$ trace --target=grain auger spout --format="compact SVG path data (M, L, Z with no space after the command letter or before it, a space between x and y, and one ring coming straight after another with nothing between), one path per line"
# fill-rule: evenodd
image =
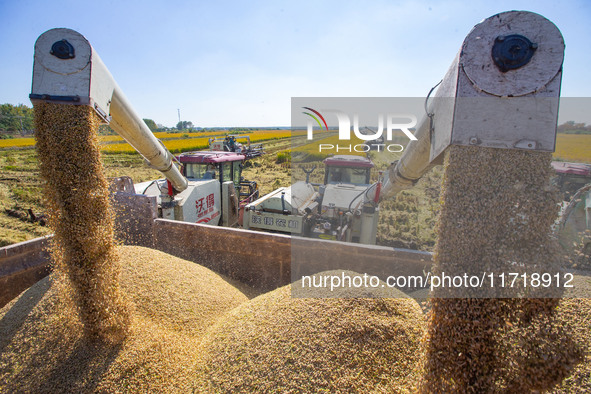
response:
M379 199L383 200L413 186L433 165L442 163L444 151L451 145L458 145L551 152L555 149L556 129L564 52L565 45L559 29L551 22L538 14L522 11L511 11L494 15L475 26L465 39L458 54L432 97L425 102L426 115L417 127L416 140L409 143L401 159L387 170L383 179ZM374 187L367 195L373 199L378 188Z
M173 163L173 156L156 138L141 118L136 113L102 61L85 37L73 30L64 28L57 28L47 31L36 40L35 49L31 101L44 101L63 104L91 106L103 121L119 134L143 156L151 166L161 172L171 183L177 193L187 189L187 180Z

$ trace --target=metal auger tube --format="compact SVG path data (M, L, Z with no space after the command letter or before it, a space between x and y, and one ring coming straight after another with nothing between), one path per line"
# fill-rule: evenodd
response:
M152 167L160 171L171 183L174 189L178 192L185 190L188 184L186 179L173 163L173 156L159 141L135 111L96 52L85 37L73 30L64 28L56 28L43 33L36 42L33 72L32 91L30 95L31 102L44 101L62 104L91 106L103 121L108 124L143 156Z
M538 14L522 11L511 11L494 15L475 26L465 39L459 52L433 96L425 102L426 115L419 124L415 135L418 139L409 143L401 159L387 170L382 182L380 200L386 199L405 189L412 187L433 165L442 163L443 152L451 145L477 146L490 148L517 149L552 152L555 148L556 132L564 50L565 46L561 33L553 23Z

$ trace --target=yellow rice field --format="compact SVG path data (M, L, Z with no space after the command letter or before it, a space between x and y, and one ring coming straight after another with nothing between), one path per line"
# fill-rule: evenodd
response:
M169 151L173 152L178 152L190 150L197 150L206 149L208 146L208 137L203 137L201 138L190 138L167 140L162 141ZM115 143L101 146L101 151L107 153L136 153L135 149L127 143L123 142L124 143Z
M555 159L566 161L591 163L591 135L579 134L558 134L556 148L554 155ZM162 139L167 148L174 152L203 149L208 148L208 139L214 135L224 135L223 131L202 133L178 133L158 132L153 134L158 138ZM134 152L133 148L129 145L118 135L99 136L100 141L106 144L101 147L102 151L112 153L130 153ZM252 142L285 138L291 137L292 133L288 130L258 130L248 134ZM0 140L0 148L22 148L33 147L35 143L35 138L15 138ZM298 148L297 151L318 154L318 141ZM337 144L339 139L335 134L330 137L322 139L322 143ZM306 132L297 130L293 135L302 135ZM361 143L361 141L352 139L351 144Z
M35 139L33 138L13 138L11 139L0 139L0 148L22 147L27 147L34 146L35 144Z
M325 158L329 155L340 154L365 156L366 152L358 152L354 150L353 146L366 143L354 135L351 136L351 140L345 142L339 140L339 135L335 133L326 133L328 136L323 136L324 133L317 133L315 136L315 140L305 145L302 145L292 150L295 152L300 152L304 153L308 156L308 160L316 160ZM348 148L350 144L352 146L351 153L346 149L342 149L337 152L335 148L331 148L327 146L323 147L323 151L320 153L320 144L332 145L336 147L337 146L344 148Z
M222 136L227 134L220 130L215 132L197 133L188 133L184 132L178 133L158 132L153 134L160 139L171 152L179 152L191 150L206 149L208 146L208 140L213 136ZM101 151L109 153L132 153L136 151L118 135L109 135L105 136L99 136L99 140L106 144L101 147ZM258 130L250 133L238 134L239 135L249 135L251 142L287 138L291 136L290 130ZM11 139L0 140L0 148L20 148L33 147L35 144L35 138L15 138Z
M156 138L164 140L170 139L191 138L200 138L223 135L225 133L222 131L216 131L212 132L192 132L194 133L186 132L171 133L169 132L157 132L153 133ZM99 141L103 143L124 142L124 140L121 136L117 135L99 135Z
M554 154L554 158L570 162L580 162L591 163L591 135L577 134L558 134L556 146L556 150Z
M223 134L223 132L192 133L178 133L158 132L153 134L160 139L170 139L183 138L187 135L191 138L200 138L215 135ZM35 138L14 138L12 139L8 139L0 140L0 148L21 147L33 147L35 144ZM99 135L99 141L103 143L124 142L124 139L118 135Z
M195 150L202 150L208 148L209 137L200 137L194 138L186 138L162 140L167 149L173 153ZM288 138L292 136L290 130L259 130L248 134L251 142ZM134 153L135 151L133 147L126 143L121 143L119 144L113 144L105 145L100 149L106 153ZM224 134L219 132L218 131L217 135ZM241 139L239 142L243 142Z
M591 135L579 134L557 134L556 151L553 155L554 159L570 162L580 162L591 163ZM329 153L335 153L334 150L325 155L319 154L319 144L347 145L352 144L352 145L364 143L354 136L345 144L338 140L338 134L332 136L323 138L294 149L295 152L304 152L316 156L325 156ZM353 154L364 155L364 153L350 153L346 151L338 153L347 154Z

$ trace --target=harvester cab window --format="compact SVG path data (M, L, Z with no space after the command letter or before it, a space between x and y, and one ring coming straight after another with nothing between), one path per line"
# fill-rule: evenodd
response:
M233 163L233 179L234 185L237 190L239 190L241 178L242 163L237 161Z
M332 167L330 168L329 169L329 183L340 183L344 182L343 177L343 172L341 168L336 168Z
M211 164L208 164L206 168L206 171L203 177L203 179L215 179L216 168L215 165Z
M369 184L369 168L341 167L335 167L329 166L327 169L326 183L348 183L358 185L362 185Z
M350 181L348 182L355 184L369 184L370 182L369 178L370 176L370 170L367 168L350 168Z
M184 172L186 177L192 179L215 179L216 175L215 166L211 164L206 164L188 163L183 167L185 168Z
M232 162L225 162L221 164L222 177L221 182L232 181L233 181L232 172Z
M188 163L186 164L185 165L185 176L188 178L192 178L197 179L201 178L202 174L202 169L204 166L198 164Z

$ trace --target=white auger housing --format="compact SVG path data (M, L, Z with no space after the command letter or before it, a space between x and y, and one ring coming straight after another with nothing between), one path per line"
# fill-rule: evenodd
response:
M154 136L143 120L138 116L108 70L86 38L74 30L63 28L55 28L44 33L36 40L35 49L32 89L30 97L32 102L43 101L75 105L87 105L93 107L102 120L108 124L143 156L152 167L158 170L170 181L177 192L187 189L187 181L173 163L173 156Z
M417 127L416 140L410 142L397 165L389 169L383 183L380 199L387 199L400 191L411 187L435 164L440 164L443 152L451 145L459 145L554 152L564 50L565 46L561 33L553 23L538 14L524 11L509 11L492 16L474 27L464 41L461 48L434 95L425 106L428 114Z

